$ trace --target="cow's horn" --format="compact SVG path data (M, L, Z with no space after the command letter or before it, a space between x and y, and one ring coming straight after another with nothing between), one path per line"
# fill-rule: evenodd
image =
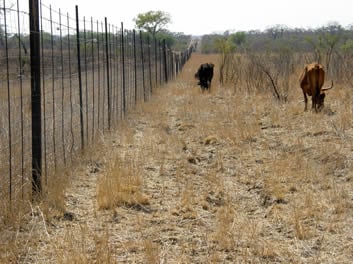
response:
M321 91L326 91L333 88L333 82L332 80L331 85L330 87L322 88Z

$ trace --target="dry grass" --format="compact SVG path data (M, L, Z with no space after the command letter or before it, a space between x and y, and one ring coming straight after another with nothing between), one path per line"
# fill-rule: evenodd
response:
M103 137L101 146L94 147L82 160L82 165L70 174L69 187L54 188L46 206L34 206L32 214L22 214L28 220L13 233L11 240L4 240L10 229L3 229L1 233L1 262L38 263L350 263L352 258L353 181L352 166L353 134L350 93L344 85L339 85L328 93L325 110L318 114L303 111L303 102L298 103L301 93L299 87L292 87L287 104L279 104L267 93L241 93L232 87L220 87L216 76L210 93L201 93L192 76L200 63L212 60L217 65L217 55L194 55L176 81L158 90L150 102L138 105L120 125L117 131Z
M133 167L133 163L123 162L117 157L114 159L109 161L105 174L99 180L97 186L97 201L99 209L113 209L118 206L137 207L149 205L148 197L144 194L142 189L143 180L141 175Z

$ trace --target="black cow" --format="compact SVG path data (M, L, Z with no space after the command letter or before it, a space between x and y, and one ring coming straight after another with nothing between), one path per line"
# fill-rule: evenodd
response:
M202 90L202 91L210 89L213 76L214 68L214 64L212 63L203 63L205 64L201 64L198 70L195 74L195 78L198 79L199 79L198 86L199 84Z

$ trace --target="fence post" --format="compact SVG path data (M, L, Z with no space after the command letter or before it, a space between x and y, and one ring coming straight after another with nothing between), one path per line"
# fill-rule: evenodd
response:
M65 98L64 73L62 69L61 75L61 110L62 108L61 115L61 138L62 142L63 156L64 164L66 167L66 157L65 136L65 114L64 110L65 106L64 107ZM60 42L60 54L61 60L60 62L61 68L64 69L64 60L63 55L64 51L63 46L62 25L61 19L62 19L61 11L59 8L59 22ZM44 161L46 165L46 158L44 158ZM45 108L43 108L43 112L45 112ZM46 145L44 141L44 149ZM43 119L45 119L45 116L43 116Z
M108 30L107 17L105 17L105 41L106 47L105 45L106 53L106 58L107 76L107 87L108 113L108 128L110 131L111 125L111 100L110 81L110 77L109 58L109 54L108 35Z
M21 124L21 172L22 178L21 176L22 192L22 200L24 197L24 177L25 173L24 166L25 155L24 148L25 141L24 140L24 113L23 106L24 102L23 91L24 93L22 77L23 71L23 62L21 62L20 65L20 76L21 74L20 83L20 96L21 98L20 102ZM21 29L20 16L19 3L17 0L17 12L18 20L17 18L18 36L18 42L19 40L18 47L19 52L18 56L22 61L22 54L21 49L22 47L26 56L27 54L27 49L25 46L21 37ZM4 13L5 34L7 35L7 31L6 27L7 25L6 14ZM12 156L10 153L9 161L13 160L12 159ZM9 134L11 134L11 130L9 126ZM12 170L10 170L10 178L12 174ZM5 5L5 0L4 3ZM9 97L9 92L8 95ZM11 195L10 197L11 200ZM10 193L11 194L11 190Z
M155 66L155 87L159 86L158 85L158 58L157 45L157 41L155 35L153 40L154 42L154 54L155 62L154 60Z
M57 165L56 144L56 124L55 103L55 74L54 49L54 45L53 28L52 9L50 4L49 8L50 14L50 36L51 54L51 68L52 88L52 115L53 123L52 121L52 126L53 134L52 132L53 152L53 158L55 172L57 169ZM46 176L46 182L44 183L47 183L47 178ZM45 97L44 100L45 102Z
M101 117L101 91L100 85L101 81L101 73L100 75L101 70L101 66L100 59L101 61L100 50L100 40L99 27L99 23L97 19L96 23L96 27L97 45L97 54L96 58L97 64L97 84L98 82L97 89L97 130L101 129L100 128L100 121L102 118L102 127L104 131L104 110L103 112L102 115L103 117Z
M163 83L162 77L163 75L162 76L163 68L163 56L162 51L163 51L161 46L162 44L160 40L158 42L158 46L159 62L159 85L161 86Z
M142 37L142 33L140 30L139 34L140 38L141 57L142 67L142 73L143 89L144 97L144 101L147 101L146 95L145 82L145 75L144 58L143 42Z
M166 43L166 41L167 40L163 39L163 61L164 67L165 83L169 82L168 81L168 74L167 59Z
M11 95L10 88L9 67L9 53L8 42L7 25L6 8L6 4L5 0L3 1L3 5L4 27L4 33L5 42L6 64L6 69L7 91L7 106L8 114L7 112L8 122L8 136L9 134L8 143L9 155L8 159L9 167L9 197L10 205L11 207L13 181L12 162L12 136L11 115Z
M95 66L93 62L92 64L92 139L91 139L93 143L95 136ZM92 61L95 61L94 52L94 42L97 42L97 39L94 38L94 30L93 23L93 19L91 16L91 43L92 47L91 52Z
M86 37L86 20L84 16L83 19L83 31L84 37L83 35L84 43L84 63L85 81L85 117L86 125L85 123L86 131L86 143L88 146L89 142L89 123L88 112L89 107L88 98L88 76L87 57L87 43L88 41Z
M134 28L133 31L133 48L134 64L134 94L135 104L135 106L138 98L137 95L137 62L136 45L136 33Z
M122 67L122 85L123 107L123 111L125 117L126 111L126 89L125 72L125 54L124 37L124 31L123 22L121 22L121 43Z
M77 5L75 6L76 12L76 30L77 36L76 34L77 46L77 61L78 73L79 89L79 93L80 113L80 119L81 139L81 148L83 151L84 147L84 134L83 115L83 108L82 89L82 84L81 67L81 63L80 44L80 39L79 24L79 20L78 7Z
M151 67L152 69L151 62L151 50L150 37L149 34L147 38L148 52L148 63L149 73L148 71L149 75L149 86L150 84L149 95L151 96L153 91L152 86L152 74Z
M42 136L41 117L41 86L40 63L40 39L39 16L39 9L38 0L29 0L30 22L30 43L31 79L31 87L32 129L32 194L36 195L41 193L42 189L41 178L42 170L42 144L41 140Z

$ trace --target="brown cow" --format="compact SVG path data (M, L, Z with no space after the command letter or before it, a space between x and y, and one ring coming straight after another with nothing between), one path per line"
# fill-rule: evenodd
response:
M323 107L324 103L325 95L325 91L333 87L333 81L331 87L323 88L322 87L324 83L325 76L325 72L321 64L317 63L312 63L305 66L304 71L300 78L300 86L302 89L304 97L305 105L304 111L307 111L307 100L308 102L307 95L312 97L312 107L317 113Z

